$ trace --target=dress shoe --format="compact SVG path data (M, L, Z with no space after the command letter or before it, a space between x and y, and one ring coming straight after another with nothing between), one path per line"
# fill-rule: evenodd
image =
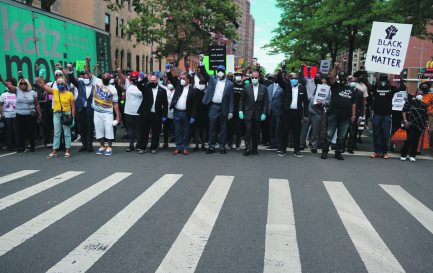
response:
M227 153L226 149L220 149L220 153L222 154L226 154Z
M321 159L327 159L328 155L328 153L326 152L322 152L321 157Z
M187 150L183 150L183 154L185 155L189 155L189 151Z
M257 149L253 149L252 152L253 155L257 155L258 154L258 150Z
M79 150L79 152L83 152L87 150L86 147L81 147Z
M211 148L207 149L206 154L211 154L215 152L215 150L213 149L209 149Z
M244 150L243 154L244 156L248 156L250 154L250 150L246 149L247 150Z
M344 158L341 153L335 153L335 158L339 160L344 160Z

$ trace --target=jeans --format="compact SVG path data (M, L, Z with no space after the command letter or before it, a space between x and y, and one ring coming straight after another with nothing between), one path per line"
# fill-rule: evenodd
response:
M53 149L57 150L60 146L61 137L62 129L63 127L63 131L65 140L65 145L66 149L70 149L71 145L71 127L68 125L62 125L61 122L61 117L62 113L60 112L56 112L53 114L54 134ZM66 112L63 114L71 115L71 112Z
M173 118L174 116L175 135L176 149L179 150L188 150L189 144L189 137L190 125L188 117L186 112L182 111L174 110L174 113Z
M127 126L127 132L129 141L129 145L132 147L134 147L134 143L135 139L139 137L140 127L144 125L140 125L141 120L142 121L139 115L133 115L125 114L125 118Z
M338 117L334 114L329 114L328 117L327 134L323 147L322 151L326 153L329 151L329 147L336 130L337 130L337 148L336 153L341 153L342 149L344 145L345 134L346 134L349 124L349 118L344 118L342 119Z
M371 121L373 126L374 152L378 154L383 154L388 152L388 147L391 129L391 115L382 116L380 115L374 114Z

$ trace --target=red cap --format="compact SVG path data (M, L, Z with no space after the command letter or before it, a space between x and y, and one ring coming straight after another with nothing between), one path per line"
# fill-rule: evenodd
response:
M139 73L137 71L133 71L132 73L131 71L130 77L137 77L138 78L139 77Z

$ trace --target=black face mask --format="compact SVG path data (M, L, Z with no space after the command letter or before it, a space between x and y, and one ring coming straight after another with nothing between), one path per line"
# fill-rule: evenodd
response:
M150 84L149 82L149 86L153 89L157 87L158 86L157 83L153 82L151 82Z
M138 81L138 79L136 78L131 78L131 82L135 85L137 85Z
M111 79L104 78L102 80L103 84L107 86L108 84L109 86L110 80Z

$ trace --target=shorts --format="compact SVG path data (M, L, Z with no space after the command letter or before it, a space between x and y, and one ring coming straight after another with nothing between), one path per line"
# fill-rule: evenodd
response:
M99 140L104 137L108 140L113 140L114 138L113 122L114 118L113 117L113 113L102 113L95 111L94 112L94 123L96 135L96 139Z

